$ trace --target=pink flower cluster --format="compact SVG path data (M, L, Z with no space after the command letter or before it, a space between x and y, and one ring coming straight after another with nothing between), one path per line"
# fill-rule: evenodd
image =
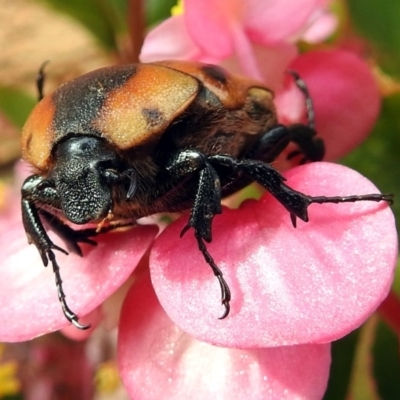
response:
M99 237L97 247L83 246L84 257L57 254L70 307L80 315L89 315L81 322L117 321L119 328L119 362L121 375L131 398L185 398L320 399L326 389L330 363L330 342L347 334L368 318L387 295L392 281L397 251L397 239L393 216L387 204L366 202L331 205L312 205L309 209L310 221L293 228L287 211L268 193L258 201L248 200L235 210L227 209L213 221L213 240L208 249L223 272L232 292L231 314L224 320L217 319L223 311L218 284L198 249L191 231L180 240L179 235L188 218L187 213L170 225L156 238L157 228L150 226L139 226L127 231L115 232ZM379 94L369 68L357 55L341 50L320 50L299 54L297 43L301 40L318 43L335 29L335 17L329 13L327 0L229 0L185 0L183 14L167 20L148 35L142 53L142 61L161 59L182 59L218 63L234 71L262 80L275 89L279 117L284 124L301 121L305 113L303 97L285 74L288 69L296 70L307 83L315 105L317 131L325 139L329 160L345 153L358 144L372 127L379 110ZM2 258L0 265L0 341L22 341L68 326L60 310L51 269L45 269L35 248L27 245L17 203L1 214L0 235ZM379 190L359 174L345 167L328 163L313 163L289 170L285 175L289 186L311 195L342 195L375 193ZM116 305L117 295L105 302L117 289L123 301L121 315Z

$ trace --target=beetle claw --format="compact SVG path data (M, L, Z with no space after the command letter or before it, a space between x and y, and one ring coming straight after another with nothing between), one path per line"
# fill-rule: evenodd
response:
M90 323L88 324L83 325L79 323L78 317L76 315L72 318L67 318L74 326L81 330L86 330L90 328L91 328L92 325Z
M219 318L217 318L221 320L226 318L229 315L230 311L230 305L229 300L225 300L225 302L223 299L222 304L224 305L225 309L224 313Z

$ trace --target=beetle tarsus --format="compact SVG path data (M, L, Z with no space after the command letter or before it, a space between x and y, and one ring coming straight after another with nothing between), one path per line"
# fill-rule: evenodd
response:
M55 276L55 280L57 289L58 298L62 308L64 315L68 321L78 328L84 330L90 328L91 324L85 325L79 324L79 319L75 313L71 311L67 304L65 294L63 289L62 280L60 273L60 269L57 263L55 255L52 250L47 250L47 255L52 265Z
M222 302L223 306L224 304L225 310L224 312L218 319L222 320L226 318L229 315L230 311L230 305L229 301Z
M310 95L308 88L305 82L296 71L290 70L286 72L293 76L295 83L300 90L303 94L305 98L306 107L307 111L307 117L308 125L311 129L315 129L315 115L313 103L312 98Z
M230 305L231 295L229 287L227 283L223 277L223 275L221 271L215 263L212 257L209 253L203 240L203 239L197 231L195 231L195 236L198 243L199 250L201 251L205 260L210 266L212 269L214 274L217 278L219 282L221 290L221 303L225 306L225 310L223 314L219 319L224 319L229 315L230 309Z
M313 203L322 204L329 203L333 203L335 204L348 202L369 201L374 201L376 202L385 201L389 204L393 203L394 196L391 194L366 194L364 195L338 196L333 196L329 197L325 196L309 196L310 204Z

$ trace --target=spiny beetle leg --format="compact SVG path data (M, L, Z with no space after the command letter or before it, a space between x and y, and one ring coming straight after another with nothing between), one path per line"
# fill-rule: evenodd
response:
M291 220L294 227L296 227L296 217L308 223L308 206L313 203L321 204L328 203L336 203L366 201L385 201L389 203L393 202L393 195L379 194L354 195L346 196L334 196L330 197L324 196L308 196L291 188L284 183L285 179L281 174L269 165L260 161L252 160L242 160L240 161L228 156L218 156L209 157L211 162L229 167L233 170L242 172L260 184L266 189L289 211Z
M282 152L291 141L298 146L299 150L292 151L286 158L290 159L301 154L305 155L300 162L301 165L307 161L319 161L323 159L325 151L324 143L321 138L316 137L315 124L315 116L313 103L306 84L295 71L288 71L293 77L297 86L304 95L307 112L307 124L295 124L287 126L279 124L273 127L262 136L258 142L246 156L249 159L257 159L269 163L275 160Z
M181 233L181 238L186 231L192 227L206 242L211 242L212 238L211 228L212 220L216 214L222 213L221 204L221 186L219 177L215 170L202 153L192 150L183 150L176 154L166 168L172 175L181 177L198 172L199 174L199 179L197 191L188 223Z
M53 249L68 255L66 251L54 244L49 237L44 227L40 218L37 206L44 200L49 200L49 196L54 196L53 203L57 202L57 193L46 186L39 176L34 175L27 178L21 189L22 199L21 207L23 224L28 238L29 243L33 243L37 248L41 256L44 266L47 266L49 261L51 262L55 278L58 296L63 312L66 318L79 329L87 329L91 325L81 325L76 314L71 311L66 302L65 295L62 284L60 269L57 263Z
M199 179L197 192L188 223L181 232L181 237L190 227L194 229L198 246L205 260L212 269L219 282L221 290L221 301L225 308L224 312L220 319L226 318L230 311L230 304L231 296L230 291L221 271L217 266L208 251L204 241L210 243L212 240L212 233L211 229L214 216L222 212L221 203L221 186L219 177L215 170L205 156L197 151L189 150L178 152L167 167L168 171L176 176L183 176L197 172L199 173Z
M209 264L212 269L214 274L217 278L219 282L221 290L221 301L225 308L223 315L218 319L224 319L229 315L230 309L230 305L231 295L229 287L225 280L221 271L217 266L214 261L212 257L209 253L200 234L195 230L195 236L198 243L199 250L200 250L204 257L205 261Z
M247 159L261 160L266 163L271 163L280 155L290 142L294 143L298 146L299 150L292 151L287 157L289 159L301 154L304 156L301 162L310 161L319 161L323 158L325 151L324 144L321 138L316 137L316 133L313 129L306 125L299 124L295 124L290 126L278 125L267 131L246 155Z
M315 115L313 103L312 98L310 94L307 86L305 82L296 71L290 70L286 72L293 76L296 85L304 95L307 113L307 123L309 127L313 130L314 130L315 126Z
M72 228L66 224L56 216L47 211L43 210L39 210L40 215L44 218L54 232L66 243L68 250L82 257L82 251L78 243L84 243L96 246L98 243L90 238L98 234L95 228L92 228L80 230L76 230Z
M52 264L57 290L58 298L62 308L62 310L66 319L79 329L84 330L91 328L91 324L83 325L79 323L79 318L75 313L71 311L67 304L65 294L63 290L61 274L60 273L60 269L57 263L56 258L54 254L51 250L47 250L47 255Z

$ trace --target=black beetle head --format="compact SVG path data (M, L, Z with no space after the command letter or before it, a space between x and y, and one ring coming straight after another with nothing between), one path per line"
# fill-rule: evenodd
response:
M83 136L69 137L59 144L55 152L55 156L57 161L51 176L60 197L62 211L68 220L77 224L82 224L92 221L97 221L106 217L112 206L112 188L110 184L110 171L117 171L119 157L105 141L97 137Z

